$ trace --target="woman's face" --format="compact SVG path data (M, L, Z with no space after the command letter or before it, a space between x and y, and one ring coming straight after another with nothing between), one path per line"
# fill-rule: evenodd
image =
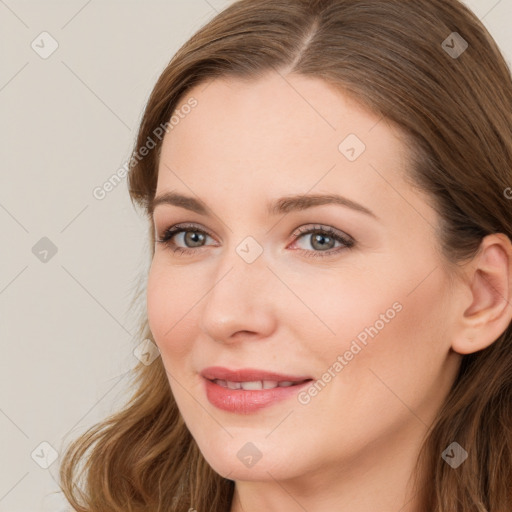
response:
M178 106L179 115L163 140L156 197L171 193L191 199L158 203L153 213L157 239L162 239L167 229L179 224L183 228L164 244L157 241L146 293L149 323L182 416L208 463L220 474L234 480L266 480L291 478L364 464L370 467L379 458L416 450L454 378L461 357L450 349L449 331L450 303L449 275L438 251L433 230L438 219L424 196L407 185L403 178L407 172L406 144L385 120L373 115L321 80L294 75L270 74L258 81L218 80L195 87ZM316 199L309 196L343 196L345 203ZM211 367L221 367L236 373L210 372ZM214 377L227 382L210 382Z

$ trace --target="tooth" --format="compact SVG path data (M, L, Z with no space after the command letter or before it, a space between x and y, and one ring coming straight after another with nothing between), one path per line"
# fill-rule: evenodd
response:
M215 379L214 383L228 389L239 390L237 389L251 390L272 389L278 387L288 387L294 385L295 383L291 381L280 381L282 382L268 380L260 381L236 382L223 380L219 379Z
M244 390L259 390L263 389L262 381L250 381L248 382L242 382L241 385Z

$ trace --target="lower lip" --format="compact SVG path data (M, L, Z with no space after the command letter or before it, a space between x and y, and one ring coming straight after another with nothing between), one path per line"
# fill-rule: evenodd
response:
M236 390L223 387L205 378L206 394L208 399L211 404L220 409L231 412L242 414L248 414L282 400L295 396L303 388L308 385L313 381L307 381L296 385L284 387L278 387L270 389L254 390L246 390L240 389Z

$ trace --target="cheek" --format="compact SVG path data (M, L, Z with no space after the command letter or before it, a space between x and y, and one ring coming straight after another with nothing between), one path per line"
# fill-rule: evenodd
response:
M173 273L160 268L154 260L149 273L147 288L147 313L149 326L155 341L162 354L165 363L171 355L175 358L188 352L192 345L188 338L193 331L193 325L198 324L194 319L194 304L198 301L200 296L192 290L187 290L187 279L179 278L179 273ZM195 295L199 296L194 300Z
M358 307L348 301L343 303L337 328L343 335L325 345L322 358L326 372L330 366L336 377L327 376L326 385L319 386L318 398L313 398L303 412L310 417L329 416L333 425L342 425L347 438L362 446L369 440L392 434L405 424L421 424L415 414L427 424L433 417L435 407L439 402L439 373L446 355L443 337L444 324L441 315L446 315L446 300L442 300L442 281L432 276L432 280L417 288L412 294L410 286L397 283L385 293L369 295L365 302L355 301ZM343 357L342 366L333 367L339 355ZM366 343L360 342L357 336L362 333L367 335ZM316 440L321 443L321 433Z
M301 334L300 329L305 325L315 326L324 342L320 345L311 344L311 349L336 357L349 349L352 341L356 339L363 348L371 339L372 327L376 325L379 331L387 329L388 324L394 321L399 315L401 294L396 289L397 283L386 285L379 281L383 277L363 271L342 269L338 275L331 274L326 276L312 277L299 290L299 282L295 287L301 297L305 297L314 314L305 314L303 304L297 304L295 311L299 331L297 335L298 339L304 339L305 329Z
M439 268L425 279L431 269L421 269L407 276L392 267L393 271L370 275L358 274L358 279L345 279L335 295L330 295L329 300L324 296L320 301L323 305L321 316L336 334L325 337L321 352L321 359L326 371L341 355L343 368L337 367L343 386L361 385L363 381L370 387L379 382L377 377L370 369L396 389L402 389L409 394L411 384L432 374L442 365L448 345L445 334L449 307L449 298L445 293L447 285L443 274ZM391 278L400 275L401 279Z
M446 293L446 283L441 270L437 270L417 287L411 287L406 279L402 284L389 289L385 296L387 300L380 303L380 309L373 308L374 313L385 313L385 309L395 302L400 304L395 315L390 315L387 323L378 323L373 319L368 319L371 325L378 328L378 333L373 337L369 336L367 344L356 357L360 363L359 368L364 367L368 389L379 389L381 403L397 401L398 407L402 401L414 410L421 407L426 399L431 398L432 387L447 356L449 348L449 341L446 336L450 300ZM347 378L352 368L347 368Z

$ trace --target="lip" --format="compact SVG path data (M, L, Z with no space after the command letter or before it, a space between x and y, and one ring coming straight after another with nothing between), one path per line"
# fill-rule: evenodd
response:
M209 367L200 372L203 379L207 399L214 406L225 411L241 414L249 414L276 403L294 396L303 388L309 385L313 379L308 376L300 377L253 369L230 370L220 367ZM279 382L285 381L296 382L291 386L257 390L229 389L215 383L213 379L227 380L234 382L240 382L266 380L271 380Z

